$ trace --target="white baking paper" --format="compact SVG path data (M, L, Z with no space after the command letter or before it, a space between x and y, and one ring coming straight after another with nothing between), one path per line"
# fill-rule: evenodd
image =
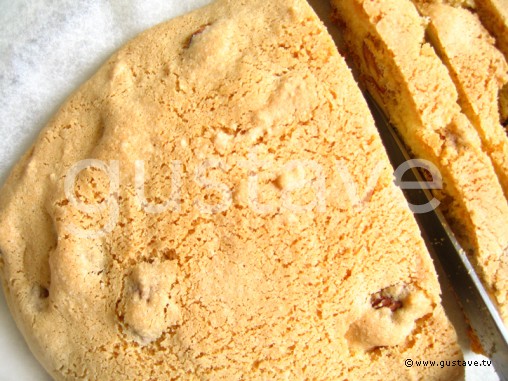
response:
M154 25L209 3L212 0L51 0L0 0L0 184L4 182L13 165L30 146L41 129L66 98L91 76L110 55L138 33ZM2 293L0 291L0 381L50 381L51 379L33 357L11 318ZM467 368L468 380L494 381L498 379L491 368ZM322 17L328 16L327 0L315 0L310 2L319 8ZM467 352L467 359L483 359ZM456 310L454 314L460 320L460 314Z

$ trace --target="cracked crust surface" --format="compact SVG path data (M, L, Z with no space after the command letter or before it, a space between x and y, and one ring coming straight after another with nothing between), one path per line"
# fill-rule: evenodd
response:
M443 177L443 190L435 195L441 200L446 216L465 249L469 251L473 263L498 306L504 321L508 322L508 221L508 205L489 157L483 150L478 134L458 105L458 93L447 69L425 38L426 20L420 16L414 5L408 0L367 1L357 0L332 0L351 55L361 72L361 80L385 110L415 156L430 161L436 165Z
M366 104L348 69L320 21L304 1L222 1L149 30L121 49L64 104L11 174L3 188L0 203L0 239L2 283L11 311L35 354L55 380L188 380L399 379L449 380L461 377L461 367L405 368L405 358L445 360L462 359L455 334L441 307L438 282L430 259L402 193L393 185L391 168ZM72 184L73 201L64 191L66 175L76 162L93 158L95 165L79 172ZM312 204L320 169L325 173L324 204ZM355 203L336 170L339 162L361 199ZM302 213L283 206L284 194L296 206L314 206ZM250 180L257 176L258 197L253 206ZM370 175L377 171L380 177L371 183ZM145 175L141 182L136 179L141 170Z

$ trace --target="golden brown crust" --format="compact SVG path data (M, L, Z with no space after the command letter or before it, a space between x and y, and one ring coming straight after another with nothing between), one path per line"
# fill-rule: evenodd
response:
M404 359L461 360L454 332L440 305L439 286L431 261L405 200L392 181L392 171L368 109L349 71L320 21L304 1L222 1L147 31L119 51L65 103L9 177L0 200L0 248L3 252L2 279L9 304L34 353L57 380L274 379L378 379L452 379L462 373L463 367L406 368ZM325 208L318 204L304 213L280 205L287 194L296 206L310 205L317 191L308 185L311 178L320 179L315 166L285 166L292 160L315 162L326 175ZM70 190L86 207L110 199L99 213L77 208L64 192L66 175L75 163L85 159L99 160L109 167L82 170ZM348 171L359 195L373 194L354 204L336 169L338 164ZM222 166L205 170L206 180L220 182L231 190L230 199L197 175L209 158ZM400 309L372 306L373 297L381 292L400 301ZM258 173L259 205L253 206L248 183ZM143 160L146 179L137 185L134 160ZM171 186L175 167L184 170L180 185ZM105 176L106 168L114 178L116 162L119 168L118 187ZM175 191L178 197L165 211L157 210ZM368 176L379 168L379 181L369 185ZM208 207L228 200L227 207L219 210ZM259 210L261 204L275 205L274 210ZM108 225L116 206L119 218Z

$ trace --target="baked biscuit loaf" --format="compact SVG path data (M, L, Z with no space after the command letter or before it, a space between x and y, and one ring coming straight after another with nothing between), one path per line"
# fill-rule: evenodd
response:
M363 1L359 0L332 0L336 11L335 15L341 24L349 51L360 71L362 81L385 110L415 156L433 162L439 170L443 178L443 190L439 196L442 202L443 210L466 250L471 254L471 258L487 288L494 296L504 321L508 323L508 205L489 158L482 150L479 136L457 104L458 94L446 67L441 61L430 44L425 42L425 21L410 0Z
M440 305L440 291L433 265L403 195L393 184L391 168L366 104L350 72L325 29L306 2L299 0L263 1L259 0L221 1L147 31L121 49L64 104L14 170L1 191L0 218L1 279L10 308L34 353L56 380L361 380L453 380L463 376L463 367L405 367L404 359L461 360L455 334Z
M495 41L481 23L478 17L465 8L457 8L437 2L431 3L414 0L421 14L430 20L428 31L434 47L438 50L440 56L448 68L459 95L459 103L462 109L478 132L482 142L483 149L490 157L506 197L508 194L508 138L504 129L499 122L500 118L498 96L501 89L508 81L508 66L504 57L495 47Z

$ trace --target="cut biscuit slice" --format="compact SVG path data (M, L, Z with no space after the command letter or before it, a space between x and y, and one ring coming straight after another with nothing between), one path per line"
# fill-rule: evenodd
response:
M483 149L490 157L506 197L508 195L508 138L504 129L499 122L500 118L498 96L501 89L508 81L508 65L504 57L495 46L495 41L481 23L478 17L465 8L455 7L445 4L414 1L422 15L429 18L430 23L427 30L431 40L439 55L448 68L458 92L460 106L478 132L482 142Z
M490 159L483 151L478 134L458 105L458 94L446 67L441 61L430 44L425 41L425 31L426 23L410 0L363 1L359 0L332 0L336 18L342 28L348 49L360 72L362 82L385 110L408 146L416 157L428 160L435 164L442 174L444 187L441 192L435 192L442 202L443 210L462 244L469 254L486 287L492 295L506 324L508 320L508 205Z
M305 380L399 380L403 379L450 380L463 378L463 367L406 367L405 359L462 360L456 335L441 306L439 285L433 264L402 192L393 184L393 172L367 105L348 68L320 20L304 0L224 0L148 30L121 49L65 103L14 169L0 193L0 273L7 301L32 350L56 380Z
M476 9L484 25L496 39L496 45L504 55L506 60L508 61L508 0L484 0L480 1L477 1ZM506 84L499 94L499 100L501 115L501 122L505 127L507 133L508 135L508 84Z
M484 26L496 40L496 45L507 58L508 60L508 0L417 0L423 3L425 2L446 4L455 7L460 7L468 9L478 14Z
M475 8L481 19L486 29L495 37L497 46L503 53L508 61L508 0L477 0L475 3Z
M476 1L472 0L462 1L444 0L444 3L456 6L468 7L476 12L479 16L484 26L495 39L497 48L504 54L506 60L508 61L508 0L484 0ZM508 84L506 84L499 94L500 121L505 127L508 134Z
M496 45L504 55L506 60L508 61L508 0L484 0L476 2L476 9L484 25L495 38L496 40ZM499 94L499 100L501 115L501 122L505 127L508 134L508 85L507 83Z

